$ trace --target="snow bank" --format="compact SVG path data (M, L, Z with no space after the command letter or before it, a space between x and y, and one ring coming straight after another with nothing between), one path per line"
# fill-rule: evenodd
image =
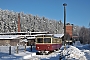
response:
M81 46L81 45L80 41L75 41L74 47L75 46Z
M86 56L85 58L84 54L85 56L84 52L80 52L82 51L77 48L73 46L71 46L65 50L63 50L63 54L65 57L65 59L77 59L82 60L86 60Z
M59 51L56 51L48 55L36 55L36 51L34 46L33 51L32 53L30 50L30 46L28 46L26 47L27 49L26 53L24 50L25 47L23 46L19 46L19 52L17 55L15 51L16 49L16 47L14 46L11 47L12 53L11 55L8 54L9 50L9 46L0 46L0 60L20 60L24 59L29 60L27 59L32 60L58 60L60 56L59 53L60 52L62 51L62 56L64 57L63 60L90 60L90 48L89 50L90 45L89 44L83 45L82 44L81 47L80 46L80 44L79 46L78 45L78 44L80 43L76 44L77 46L70 46L71 45L67 46L66 45L66 50L62 50L64 49L64 47L63 45ZM79 47L80 47L80 50L79 48L76 47Z
M58 60L59 58L59 51L55 51L57 52L54 52L48 55L36 55L36 53L32 53L23 57L23 59L27 59L34 60L44 60L42 59L46 60L48 59L49 60L53 60L51 59L56 60L54 59Z
M36 53L31 53L31 54L24 56L23 59L30 59L31 57L36 55Z
M10 46L0 46L0 52L5 53L9 53L9 48ZM11 53L15 53L15 52L16 47L15 46L11 46L11 52Z

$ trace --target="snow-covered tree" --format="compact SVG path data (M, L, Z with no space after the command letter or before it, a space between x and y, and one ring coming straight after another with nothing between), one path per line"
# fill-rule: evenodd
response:
M20 12L20 20L21 32L25 32L34 30L35 31L49 31L51 33L63 33L63 24L60 20L59 22L55 20L50 19L43 17L41 17L37 15L35 16L31 14L26 14L22 12ZM4 10L0 9L0 33L9 32L17 32L18 30L17 26L18 28L18 12L8 11L10 10Z

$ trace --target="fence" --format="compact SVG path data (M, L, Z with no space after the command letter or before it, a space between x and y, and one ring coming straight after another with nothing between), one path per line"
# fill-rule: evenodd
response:
M0 53L8 53L8 55L10 51L10 47L9 49L10 46L4 46L0 46ZM11 55L12 54L17 53L17 46L11 46ZM18 46L18 53L21 52L25 52L25 46ZM30 48L30 46L26 46L26 50L30 51L31 46ZM35 46L31 47L34 48L35 51Z

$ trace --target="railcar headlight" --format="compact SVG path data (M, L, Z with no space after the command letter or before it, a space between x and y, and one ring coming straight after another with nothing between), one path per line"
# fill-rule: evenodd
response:
M40 48L38 47L37 47L38 49Z
M48 48L49 48L49 47L48 46Z

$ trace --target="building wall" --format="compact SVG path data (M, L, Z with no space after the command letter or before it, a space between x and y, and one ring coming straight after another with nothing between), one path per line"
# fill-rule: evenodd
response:
M0 47L2 45L6 45L10 44L10 40L0 40Z
M35 45L35 39L28 39L27 46L34 45Z
M73 30L73 26L71 25L66 25L66 33L70 33L69 34L72 38Z
M14 46L18 46L17 45L19 42L18 38L17 40L15 39L12 40L10 40L10 45Z
M16 46L18 44L16 43L20 43L18 41L20 40L14 40L16 39L11 40L7 39L6 40L2 39L0 41L0 46L3 46L1 45L5 46L9 45Z

